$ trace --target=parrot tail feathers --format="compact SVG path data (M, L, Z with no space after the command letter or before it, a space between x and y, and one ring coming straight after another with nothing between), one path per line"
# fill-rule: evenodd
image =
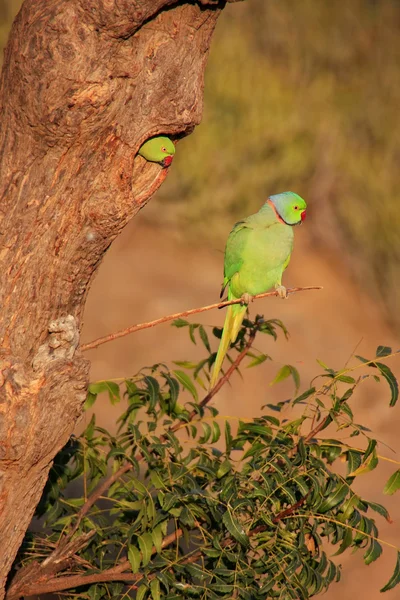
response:
M235 342L246 312L246 306L236 305L230 305L228 307L220 343L214 365L210 383L210 390L214 387L217 381L222 365L230 344Z
M247 305L243 306L239 304L237 305L232 305L232 309L233 315L231 330L231 335L230 340L233 344L236 340L244 318L247 309Z

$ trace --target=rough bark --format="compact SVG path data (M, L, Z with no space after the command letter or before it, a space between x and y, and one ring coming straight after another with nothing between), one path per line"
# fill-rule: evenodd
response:
M191 132L201 119L204 71L211 35L225 0L45 0L26 0L13 26L5 57L0 89L0 307L0 590L4 590L6 578L43 488L53 458L71 434L85 398L89 366L78 351L82 312L92 277L109 245L130 219L145 204L167 176L167 170L136 155L138 149L145 139L162 132L176 139Z

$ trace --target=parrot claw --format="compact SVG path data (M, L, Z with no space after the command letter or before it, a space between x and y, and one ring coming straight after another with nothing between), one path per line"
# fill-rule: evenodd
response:
M246 292L241 297L241 305L247 305L251 303L253 301L254 297Z
M289 298L288 297L287 289L282 285L278 285L276 286L275 287L276 291L280 298L285 299Z

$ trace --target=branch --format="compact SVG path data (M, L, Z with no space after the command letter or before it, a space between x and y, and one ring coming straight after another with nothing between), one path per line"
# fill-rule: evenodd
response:
M218 308L219 309L234 304L239 304L243 301L240 299L234 300L221 302L198 308L191 309L159 318L149 322L132 325L122 330L96 339L91 342L81 345L80 349L83 353L88 350L96 348L101 345L130 334L145 329L150 328L169 321ZM310 286L306 287L287 288L288 295L298 292L323 289L322 286ZM254 296L253 299L259 299L274 296L280 296L276 290L260 294Z
M123 581L129 583L135 583L140 581L145 576L141 573L124 573L125 570L130 569L130 561L125 557L119 564L114 567L98 573L86 574L78 574L55 578L48 580L26 585L22 590L19 585L17 590L10 588L11 598L15 592L25 595L39 595L57 592L89 584L116 581ZM309 494L308 494L297 502L273 517L272 522L277 523L282 519L290 515L303 505ZM179 528L174 532L165 537L162 542L162 548L168 547L172 543L182 537L183 531ZM180 564L187 564L195 562L202 557L202 551L199 550L192 555L182 560ZM249 538L268 529L269 525L262 525L255 528L248 533ZM229 537L222 542L222 547L225 547L234 541ZM156 553L156 548L152 547L152 555ZM132 586L134 590L138 586ZM151 574L148 578L152 578Z
M272 518L272 522L275 524L277 523L284 518L291 515L292 514L299 508L304 504L308 497L311 492L309 491L307 494L294 504L290 506L276 515L276 516ZM255 533L255 531L253 531L253 536Z
M98 573L70 575L61 577L53 577L44 582L43 578L32 583L28 583L22 587L20 582L17 587L12 586L9 591L9 600L16 596L39 595L57 592L72 588L90 584L115 581L123 581L127 583L134 583L140 581L145 576L141 573L124 573L125 570L131 569L130 561L125 557L118 565L104 571ZM179 528L164 538L161 544L162 549L167 547L182 537L183 533L183 529ZM157 553L157 548L153 546L151 554L153 555ZM136 589L138 586L131 586L131 589ZM150 574L149 579L154 578ZM35 565L37 571L38 565Z
M61 577L45 582L39 582L26 587L27 591L23 590L24 595L28 594L36 596L37 595L48 594L95 583L99 583L115 581L136 582L144 577L141 573L123 573L113 572L113 568L99 573L94 573L87 575L80 574ZM11 588L7 595L7 600L12 600L17 598ZM134 590L136 586L132 586ZM18 594L21 592L18 589Z
M313 429L307 435L304 439L304 443L308 443L313 438L321 431L325 428L330 420L332 420L332 419L329 413L327 416L323 418L321 422Z

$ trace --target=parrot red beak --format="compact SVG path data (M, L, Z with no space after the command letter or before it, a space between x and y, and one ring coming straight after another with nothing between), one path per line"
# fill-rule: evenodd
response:
M169 155L162 160L160 164L165 168L171 165L173 158L173 156L171 155Z
M306 210L304 210L301 214L301 221L303 222L305 220L306 216Z

